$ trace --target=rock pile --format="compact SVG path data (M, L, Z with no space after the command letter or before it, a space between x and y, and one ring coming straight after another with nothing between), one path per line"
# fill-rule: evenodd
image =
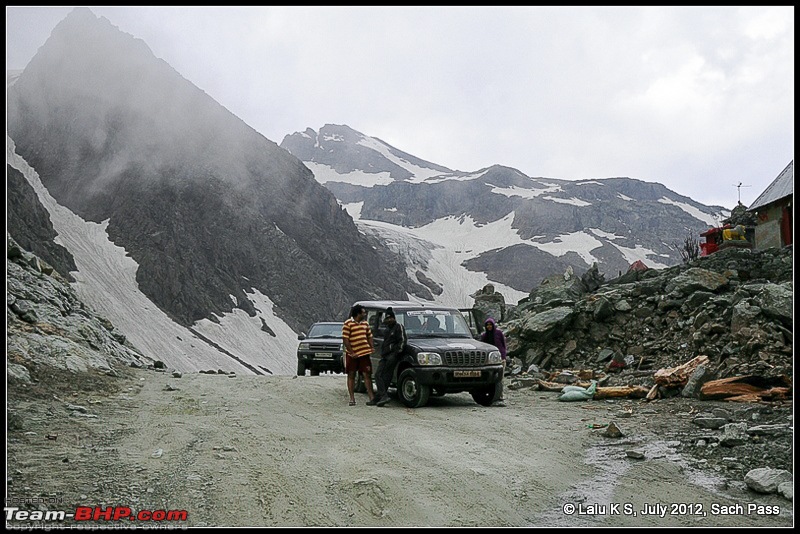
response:
M792 272L792 247L765 250L727 249L691 262L661 270L632 270L616 279L606 282L588 272L580 278L570 272L547 279L516 307L511 308L503 326L508 340L509 356L520 359L524 370L535 364L541 369L606 369L611 361L621 362L622 372L613 376L607 385L641 383L657 369L673 367L704 354L710 360L703 370L711 378L751 375L766 377L792 376L793 295Z
M114 376L119 367L143 367L153 363L139 353L109 321L86 308L67 281L45 262L35 255L23 249L7 234L7 374L9 383L26 384L38 381L37 376L43 369L76 373L97 372Z
M494 285L488 284L471 295L474 300L474 304L473 308L483 312L479 322L483 323L489 317L493 318L498 322L502 322L506 316L507 310L504 296L500 293L496 291Z

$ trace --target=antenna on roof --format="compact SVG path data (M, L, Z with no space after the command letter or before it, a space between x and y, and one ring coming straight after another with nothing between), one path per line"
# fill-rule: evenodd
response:
M734 187L737 187L738 195L738 203L741 204L741 187L750 187L750 185L743 185L742 182L739 182L737 186L737 184L733 184Z

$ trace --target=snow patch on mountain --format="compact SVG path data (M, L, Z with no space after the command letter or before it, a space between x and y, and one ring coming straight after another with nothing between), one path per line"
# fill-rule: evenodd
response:
M360 139L357 144L374 150L379 153L391 162L409 171L414 177L405 181L413 183L420 183L431 177L441 175L442 171L428 168L421 167L397 156L390 150L388 146L376 139L364 136Z
M339 134L327 134L323 136L323 141L327 141L342 142L345 140L343 136Z
M430 184L434 184L443 182L448 181L466 181L475 180L480 178L484 176L487 172L485 169L476 173L462 174L452 174L438 175L434 177L426 179L424 183Z
M554 193L563 191L562 187L558 184L551 183L531 178L531 181L541 186L545 189L541 193Z
M617 194L618 198L619 198L626 201L631 201L635 200L621 193L619 193Z
M624 239L626 236L621 236L604 231L598 228L589 228L588 230L598 236L610 240L620 239Z
M530 178L530 181L541 187L525 188L513 185L508 187L500 187L487 182L487 185L494 187L491 192L511 197L516 196L524 198L534 198L544 194L562 192L563 188L559 185Z
M532 189L519 187L514 185L507 187L500 187L487 182L487 185L492 187L491 192L509 197L513 197L515 196L530 199L534 198L546 193L556 192L561 190L560 186L550 184L552 185L548 187L540 189Z
M345 205L361 231L367 235L376 235L393 251L403 256L408 265L407 271L413 278L418 269L442 286L443 291L431 301L443 305L459 307L472 307L473 299L468 296L491 282L496 290L504 295L507 302L516 302L529 295L501 283L490 280L485 273L468 270L462 263L485 252L524 242L512 226L514 217L513 213L491 223L479 225L469 216L443 218L418 228L410 228L375 220L361 220L353 214L360 213L361 201L355 209L352 204ZM416 297L408 296L413 300L423 300Z
M531 239L536 247L555 256L561 256L571 251L575 252L589 264L598 260L591 254L592 250L600 247L604 244L585 232L575 232L556 237L552 242L544 243L538 243L533 240L542 238L544 236L537 236ZM623 246L612 242L618 239L626 239L626 237L606 232L598 228L589 228L588 231L606 240L620 252L629 264L639 260L651 268L665 268L669 265L656 262L652 257L663 256L638 244L633 248Z
M458 253L470 255L464 258L476 256L484 252L519 244L525 242L519 235L516 229L512 228L515 214L512 212L496 221L478 225L471 216L465 215L458 217L450 216L438 219L424 226L417 228L418 235L429 241L452 249Z
M659 254L638 244L633 248L625 247L612 242L610 244L619 250L629 264L633 263L640 260L648 267L658 269L670 267L669 265L658 262L650 258L654 256L666 257L664 254Z
M590 203L574 197L567 199L549 196L545 196L541 198L548 200L559 203L566 204L574 205L580 207L593 205Z
M78 271L71 273L76 280L72 285L81 300L94 310L107 318L145 355L182 371L196 371L204 369L222 369L244 374L253 374L252 370L201 339L188 329L174 322L139 290L136 280L137 264L124 249L110 241L107 232L108 220L101 223L88 222L58 203L45 188L38 174L15 150L13 141L7 135L7 163L21 172L31 185L50 216L54 229L57 233L56 243L63 246L73 255ZM288 326L271 313L271 308L261 302L258 308L266 311L264 318L270 328L284 336L281 340L262 331L259 345L253 343L247 352L240 352L233 346L224 349L251 366L263 366L288 374L292 374L293 350L287 354L286 348L295 335ZM230 332L227 338L220 337L217 331L208 336L221 347L239 332Z
M408 228L379 221L361 220L357 222L359 229L367 235L378 235L393 250L403 255L409 265L408 272L413 277L417 269L440 284L443 290L432 302L443 305L463 308L473 306L473 300L469 295L488 284L493 284L496 290L504 296L507 302L517 302L528 294L489 279L485 273L470 271L463 266L462 262L501 245L495 240L485 239L501 226L510 226L510 216L499 225L494 224L478 227L470 220L459 220L449 217L419 228ZM516 236L505 241L521 242L520 237ZM423 299L409 295L409 299L419 301ZM511 234L516 235L516 231L511 229Z
M297 346L296 333L274 313L274 304L269 297L252 288L248 294L248 298L254 305L258 313L254 318L238 308L231 313L218 317L219 324L205 318L195 324L195 330L218 343L234 354L239 355L249 355L247 362L273 374L293 374L296 369L295 357ZM265 330L267 327L273 334Z
M327 182L339 182L366 187L372 187L376 185L388 185L394 181L391 177L389 172L368 173L358 170L343 174L336 171L329 165L312 162L303 162L313 172L316 179L319 183L324 184Z
M574 233L563 234L554 238L552 242L544 243L533 242L534 246L557 257L563 256L569 252L575 252L589 265L600 261L591 254L592 250L603 246L603 243L587 233L583 231L573 232Z
M361 217L361 210L362 212L364 201L359 202L343 204L342 203L342 207L348 212L348 214L352 217L354 221L358 221Z
M678 207L693 217L708 224L709 226L713 227L718 226L719 220L715 219L712 215L708 214L693 206L686 203L679 202L663 197L658 200L659 203L677 206Z

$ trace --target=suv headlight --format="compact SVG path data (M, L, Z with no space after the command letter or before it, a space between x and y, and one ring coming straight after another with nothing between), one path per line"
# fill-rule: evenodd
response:
M441 355L437 353L425 352L421 352L417 354L417 360L420 365L428 365L432 366L437 365L442 365L442 360Z
M298 350L305 351L309 350L310 344L308 343L300 343L298 349Z
M502 358L500 352L498 351L490 351L488 355L488 362L486 363L492 364L502 363Z
M339 346L339 349L337 349L341 352L344 352L345 348L344 344L342 342Z

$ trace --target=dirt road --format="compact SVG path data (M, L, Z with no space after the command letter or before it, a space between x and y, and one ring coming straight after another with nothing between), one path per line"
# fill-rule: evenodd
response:
M559 403L555 394L531 391L507 391L507 407L481 408L467 393L432 399L427 407L409 410L395 400L384 407L365 406L366 395L357 395L359 405L348 408L344 376L277 377L188 374L176 379L169 374L132 369L123 389L106 395L81 392L47 402L28 400L15 403L15 422L8 439L8 495L17 499L49 498L48 510L71 510L78 506L126 506L136 510L187 510L187 520L179 526L706 526L792 526L792 503L776 495L764 496L724 489L724 482L688 467L666 444L649 438L646 459L630 460L624 451L640 444L628 438L613 440L586 426L616 416L622 407L612 403ZM749 503L777 506L778 516L747 513ZM642 515L647 504L667 504L666 515ZM743 505L744 513L718 516L719 505ZM83 406L85 413L70 414L67 404Z

